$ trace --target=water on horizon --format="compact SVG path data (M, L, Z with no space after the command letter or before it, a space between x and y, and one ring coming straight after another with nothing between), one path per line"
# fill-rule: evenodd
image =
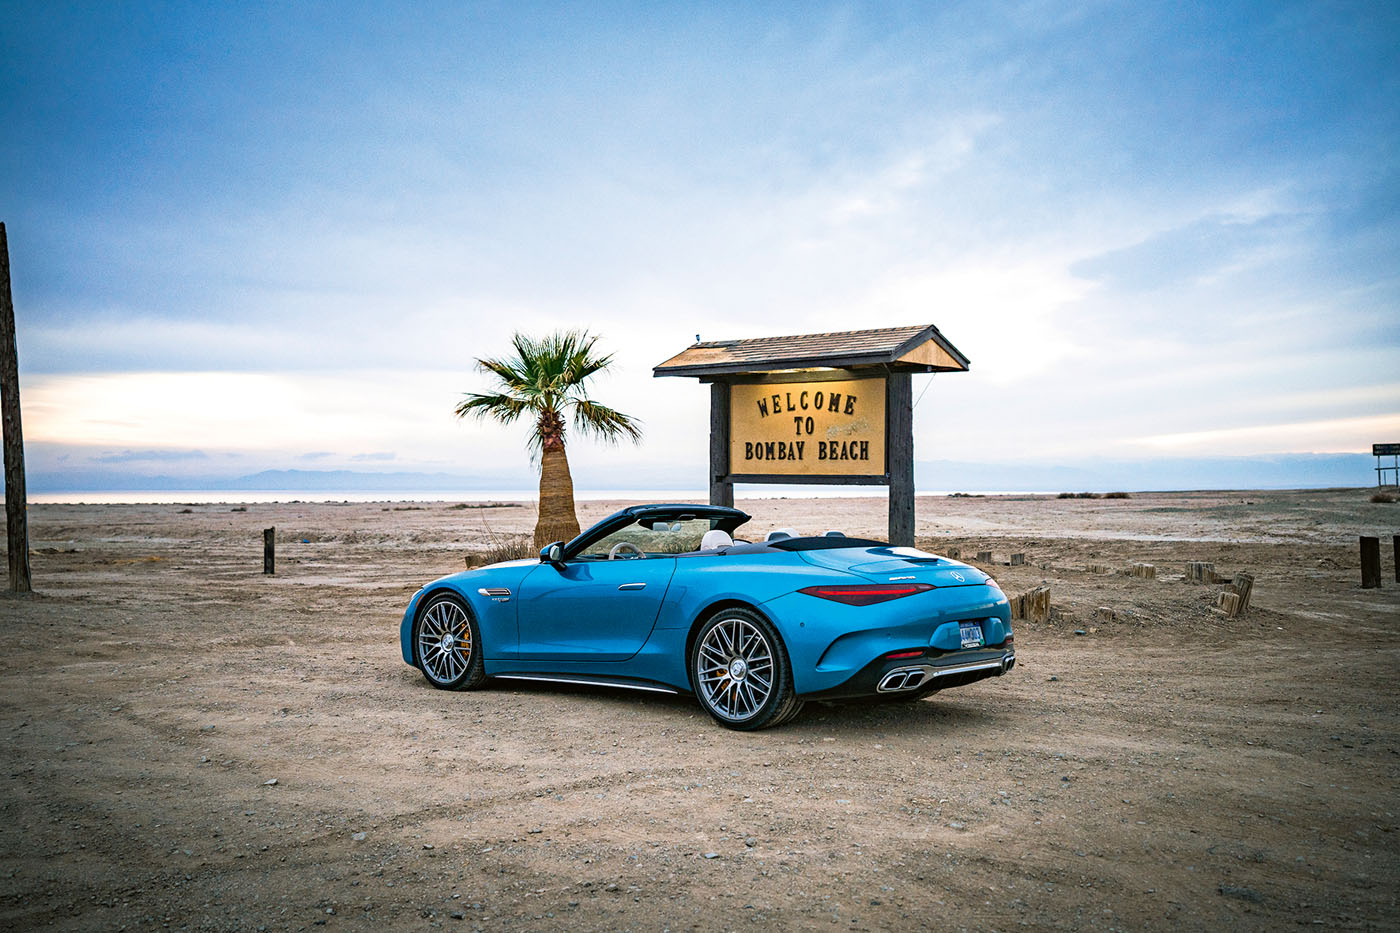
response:
M101 491L32 493L27 497L30 504L181 504L245 504L302 502L313 503L336 502L535 502L539 498L536 490L385 491L227 490L155 490L151 491ZM884 486L823 486L747 485L736 488L736 499L885 497ZM638 502L708 502L708 491L639 489L599 490L575 490L575 499L585 501L616 500ZM1002 491L966 491L966 495L1045 495L1054 493ZM947 496L953 492L917 490L918 496Z

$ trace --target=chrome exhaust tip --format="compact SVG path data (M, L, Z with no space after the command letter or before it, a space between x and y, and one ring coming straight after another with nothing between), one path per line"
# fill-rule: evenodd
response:
M1013 669L1015 664L1015 655L1014 654L1006 656L1002 659L1001 668L1001 673L1006 673Z
M923 668L915 667L913 668L902 668L891 671L884 676L877 686L877 691L882 693L901 692L915 689L921 685L925 679L926 673Z

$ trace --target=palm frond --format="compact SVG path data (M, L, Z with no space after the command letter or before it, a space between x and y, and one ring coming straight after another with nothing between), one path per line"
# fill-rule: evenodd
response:
M497 377L504 387L513 392L524 393L531 391L533 385L525 363L520 359L505 359L483 358L477 360L478 368Z
M572 401L574 423L581 433L614 444L624 437L635 442L642 438L641 421L632 417L588 399L575 397Z
M532 410L529 400L502 393L467 393L453 411L460 418L471 416L481 418L489 417L504 424L512 423L524 414Z
M595 351L598 338L583 330L566 330L535 339L518 331L511 337L513 355L497 358L478 358L477 367L497 378L498 392L467 394L454 410L458 417L489 417L508 425L528 413L539 416L547 412L562 414L573 409L573 423L580 433L613 443L624 437L635 441L641 439L640 421L588 398L585 385L591 377L611 365L614 356ZM538 419L532 424L528 443L532 460L537 460L542 450L543 437Z
M613 359L613 354L595 355L593 350L598 338L583 332L577 336L577 341L572 348L565 365L568 384L572 386L580 386L594 374L608 367Z

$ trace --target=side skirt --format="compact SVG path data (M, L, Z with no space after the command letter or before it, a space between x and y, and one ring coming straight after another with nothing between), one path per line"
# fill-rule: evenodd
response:
M493 679L506 680L533 681L573 685L619 688L673 695L679 695L681 691L669 686L655 682L622 678L596 676L580 674L554 674L518 672L516 673L494 673L487 675Z

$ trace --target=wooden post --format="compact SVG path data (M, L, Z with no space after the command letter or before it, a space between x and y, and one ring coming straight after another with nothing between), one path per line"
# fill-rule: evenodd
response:
M1040 623L1049 622L1051 615L1051 591L1049 585L1040 585L1027 592L1009 599L1012 618Z
M3 449L9 581L9 592L28 593L32 590L27 529L27 497L25 479L17 355L17 341L10 278L7 238L4 224L0 221L0 418L3 422Z
M730 472L729 457L730 435L730 383L717 381L711 384L710 451L710 468L709 501L711 505L734 507L733 483L723 480Z
M913 404L911 375L906 372L894 372L886 376L886 445L889 507L888 536L891 544L912 547L915 542L915 511L913 465Z
M264 557L263 574L275 574L275 526L263 530Z
M1237 572L1234 577L1232 587L1238 598L1238 605L1236 609L1228 614L1232 616L1244 614L1249 608L1254 580L1254 575L1244 572Z
M1025 553L1013 553L1010 558L1010 566L1023 566L1025 563Z
M1393 562L1395 570L1396 581L1400 583L1400 535L1393 535Z
M1379 588L1381 584L1379 549L1379 539L1376 537L1360 536L1360 560L1361 564L1362 588Z

